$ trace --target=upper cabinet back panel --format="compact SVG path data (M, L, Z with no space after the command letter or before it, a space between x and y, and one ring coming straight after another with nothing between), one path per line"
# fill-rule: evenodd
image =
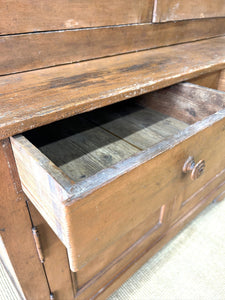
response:
M125 0L116 0L112 1L108 0L59 0L49 1L41 0L37 1L23 0L19 1L13 0L0 0L0 34L8 34L30 32L56 30L76 28L93 27L113 25L137 23L150 22L152 18L153 0L130 0L129 2Z
M225 0L188 0L190 1L184 0L155 0L154 10L153 15L153 22L163 22L179 20L194 19L205 18L216 17L220 17L225 16Z
M32 34L27 34L0 36L0 75L2 75L59 65L86 60L143 50L203 39L215 37L225 34L225 18L214 18L216 19L191 20L180 22L175 22L156 24L149 24L127 25L116 27L110 27L84 30L82 29L65 31L43 32Z

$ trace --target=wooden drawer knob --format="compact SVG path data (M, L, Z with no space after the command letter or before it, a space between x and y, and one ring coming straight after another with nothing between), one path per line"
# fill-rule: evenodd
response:
M201 160L197 163L195 163L194 158L191 156L190 155L184 164L183 168L183 172L186 173L191 172L191 179L194 180L195 180L201 176L204 170L205 166L205 161L203 160Z

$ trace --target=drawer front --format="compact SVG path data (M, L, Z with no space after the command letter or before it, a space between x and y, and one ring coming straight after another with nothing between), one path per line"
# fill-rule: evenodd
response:
M173 138L163 141L149 149L118 164L112 168L106 169L78 184L72 182L61 171L22 136L12 138L12 144L23 188L25 192L67 248L72 271L76 271L80 269L117 243L121 242L120 249L115 250L116 257L137 242L144 236L148 236L149 244L153 243L167 230L169 223L178 218L180 214L186 213L187 209L191 209L198 201L195 196L192 200L191 195L195 194L225 168L224 148L225 144L225 112L224 110L187 128ZM185 161L190 155L194 157L196 161L204 159L206 163L206 169L202 176L193 182L190 178L190 174L183 174L182 168ZM188 206L184 205L188 198Z
M183 157L183 161L180 161L180 167L182 171L183 164L189 156L192 156L197 164L201 160L205 160L205 169L201 176L195 180L191 180L191 172L187 173L181 172L179 180L178 179L179 190L175 191L173 197L173 202L174 202L170 217L172 222L176 222L201 202L208 194L214 190L224 182L225 170L225 155L224 151L225 143L225 118L206 129L193 136L188 140L179 146L179 151Z
M171 149L144 163L101 188L86 197L79 207L71 206L70 215L70 221L71 227L76 228L81 225L82 230L71 236L71 243L80 247L80 255L86 263L99 254L105 249L123 237L126 233L130 232L139 224L148 218L150 219L154 212L158 212L155 224L150 229L146 224L146 229L150 230L156 226L156 222L160 221L160 212L165 205L165 211L170 214L170 220L173 221L182 214L187 212L187 208L181 208L183 203L210 181L225 168L225 158L224 154L225 140L225 118L204 130L200 131ZM202 176L196 180L192 181L189 174L184 174L182 171L183 164L189 155L194 156L196 160L204 159L206 162L206 169ZM158 235L168 227L168 218L167 215L159 228ZM196 197L189 201L188 210L191 210L201 199ZM128 242L132 243L137 242L138 236ZM173 208L170 207L173 202Z
M134 157L117 165L120 176L100 188L102 177L107 177L106 171L100 172L89 179L93 185L97 185L88 195L74 196L72 191L75 186L59 169L55 172L57 167L51 162L23 136L18 136L11 139L15 158L23 189L26 194L67 248L72 271L76 271L80 269L108 248L120 240L122 244L113 248L114 258L130 247L145 235L149 237L149 242L154 242L165 230L171 202L166 195L171 192L172 186L160 191L160 184L158 180L161 170L157 168L158 162L153 160L149 169L149 163L143 164L137 161L138 157ZM130 172L129 167L135 160L135 165L141 164ZM157 169L157 176L153 175L153 168ZM113 168L109 172L115 173L117 169ZM127 172L123 171L128 168ZM81 186L78 190L82 190Z

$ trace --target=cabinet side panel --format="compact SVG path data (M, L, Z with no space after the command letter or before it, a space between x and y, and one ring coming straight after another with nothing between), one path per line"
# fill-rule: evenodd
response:
M49 298L48 289L42 267L38 258L31 230L31 225L24 199L18 184L18 178L15 177L16 169L8 139L0 142L0 189L1 197L0 214L1 216L0 221L1 235L10 259L26 298L32 300L44 300Z

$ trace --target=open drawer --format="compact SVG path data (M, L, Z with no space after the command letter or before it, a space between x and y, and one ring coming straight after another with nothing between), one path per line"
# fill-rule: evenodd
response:
M115 257L144 237L148 236L149 243L154 243L166 230L169 224L178 218L194 205L215 185L224 180L225 158L224 152L225 142L225 93L185 83L103 108L54 123L11 138L15 158L24 191L67 248L72 271L77 271L93 260L113 244L123 241L114 251ZM183 165L191 155L195 161L189 159L189 164Z

